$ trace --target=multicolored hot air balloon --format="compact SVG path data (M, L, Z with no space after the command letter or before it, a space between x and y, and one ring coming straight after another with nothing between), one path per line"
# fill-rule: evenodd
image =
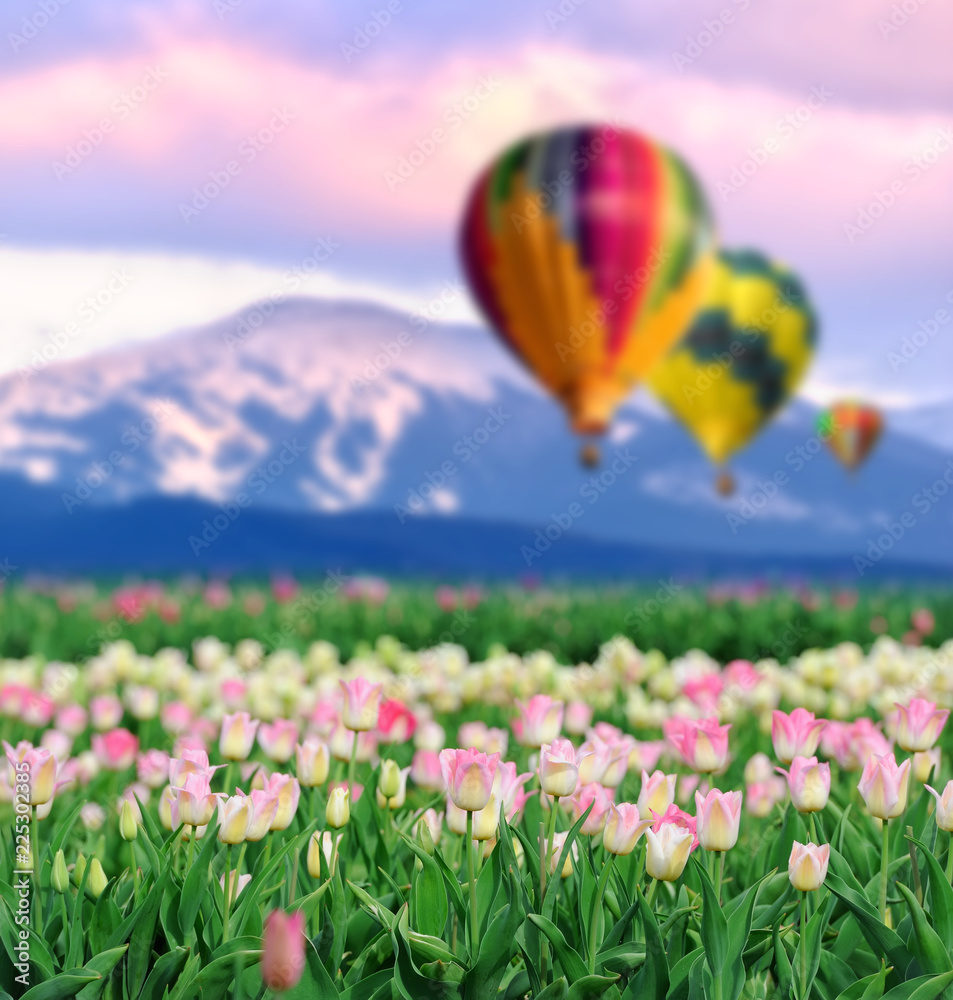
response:
M805 374L816 344L816 318L801 282L794 274L754 250L721 251L705 301L685 335L649 376L648 385L696 439L710 459L719 466L749 442L789 398ZM734 489L730 476L723 470L717 481L719 492L726 496Z
M826 442L840 462L851 472L855 471L868 457L883 432L883 417L875 407L854 401L836 402L820 415L817 426L818 436Z
M607 125L557 129L531 136L502 153L479 177L466 204L461 237L462 258L473 294L502 339L566 409L575 432L604 433L618 404L658 361L685 330L707 287L715 262L710 214L698 182L679 157L638 133Z

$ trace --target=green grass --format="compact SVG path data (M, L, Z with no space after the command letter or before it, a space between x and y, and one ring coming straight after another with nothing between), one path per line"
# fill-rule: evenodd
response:
M867 648L877 636L870 624L879 617L885 620L887 634L900 639L911 630L911 612L924 606L934 613L937 627L923 642L935 647L953 635L953 590L906 590L848 591L751 588L743 595L690 585L669 594L663 586L487 587L468 606L446 611L438 607L433 584L394 582L382 602L350 598L333 581L304 581L297 596L281 604L273 598L266 583L233 583L227 607L210 608L198 583L164 583L136 614L121 614L109 585L7 586L0 594L0 656L17 657L33 654L52 660L81 661L96 653L104 643L125 638L147 655L167 646L188 648L196 638L213 635L229 645L247 637L260 640L268 652L281 647L303 650L319 638L332 643L348 658L387 635L414 650L445 642L460 643L473 659L482 659L497 643L516 653L547 649L566 664L593 660L602 644L615 635L626 635L641 649L658 649L669 657L697 647L718 659L775 657L783 662L807 648L828 647L849 640ZM248 603L261 605L258 614L249 613ZM462 588L453 590L460 603Z

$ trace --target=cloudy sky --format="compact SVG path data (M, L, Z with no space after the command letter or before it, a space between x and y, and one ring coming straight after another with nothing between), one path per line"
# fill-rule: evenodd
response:
M802 273L819 305L824 341L806 393L819 401L853 390L895 406L949 399L953 345L953 72L953 8L936 0L800 0L796 5L769 0L590 0L378 1L269 0L8 0L0 8L0 235L0 372L29 363L32 352L60 338L62 358L210 320L284 286L298 267L301 292L374 298L411 311L460 275L455 255L455 226L469 183L488 157L528 129L613 116L672 145L693 164L707 186L724 244L760 246ZM946 316L910 363L897 371L889 355L944 307ZM431 151L421 166L396 183L398 166L420 144ZM461 299L456 314L473 315ZM440 127L444 141L426 141Z

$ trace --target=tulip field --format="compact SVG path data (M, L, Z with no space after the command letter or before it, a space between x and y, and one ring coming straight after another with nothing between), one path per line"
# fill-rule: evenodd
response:
M256 617L238 595L209 610L207 593L175 598L190 609L163 620L155 603L119 620L126 626L83 655L53 656L49 642L77 642L50 635L0 661L0 828L0 997L170 1000L273 997L360 1000L571 998L782 998L926 1000L953 996L953 732L953 641L942 642L943 602L860 595L839 607L830 593L816 605L792 595L753 599L685 591L656 613L629 620L642 628L693 603L698 621L747 606L755 629L784 616L769 602L800 602L809 630L838 610L855 623L881 615L885 626L811 648L806 635L781 650L757 633L767 655L718 659L684 629L674 654L611 630L584 660L569 660L564 646L508 649L501 630L478 656L448 627L415 647L392 635L347 643L290 631L294 642L269 644L266 633L291 620L300 595L266 598L267 629L197 633L178 644L136 643L151 616L171 627L234 615L229 627ZM71 629L70 616L100 593L60 607L63 594L8 589L1 606L6 617L56 611L48 629ZM455 591L430 619L467 609L508 621L495 595ZM537 599L543 614L582 615L585 595L546 611L560 595L527 590L508 614ZM364 595L347 614L373 620L400 601ZM655 590L611 596L606 605L646 610ZM404 612L424 615L420 592Z

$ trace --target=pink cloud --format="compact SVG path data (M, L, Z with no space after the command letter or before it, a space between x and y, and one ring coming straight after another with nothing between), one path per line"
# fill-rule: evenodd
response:
M488 56L454 54L407 75L400 67L373 63L359 76L348 76L219 41L184 42L171 39L138 56L60 65L0 81L0 125L10 159L49 179L51 166L106 117L114 128L78 170L120 172L174 206L233 160L241 167L235 186L275 217L359 232L421 234L444 232L456 217L471 180L489 156L527 131L576 120L616 117L673 145L695 165L708 186L712 203L729 238L768 242L778 233L782 250L815 241L832 249L846 246L843 227L882 186L903 175L904 164L924 150L950 121L938 114L891 114L857 110L833 92L789 135L779 135L778 121L803 107L811 92L727 83L689 72L665 71L631 59L599 57L571 47L527 46ZM913 183L877 231L907 240L953 206L953 152ZM777 147L737 191L718 190L749 155L774 137ZM248 140L274 122L277 108L294 116L251 158ZM127 113L115 110L155 68L165 77ZM422 161L409 177L399 178L399 166L412 157Z

